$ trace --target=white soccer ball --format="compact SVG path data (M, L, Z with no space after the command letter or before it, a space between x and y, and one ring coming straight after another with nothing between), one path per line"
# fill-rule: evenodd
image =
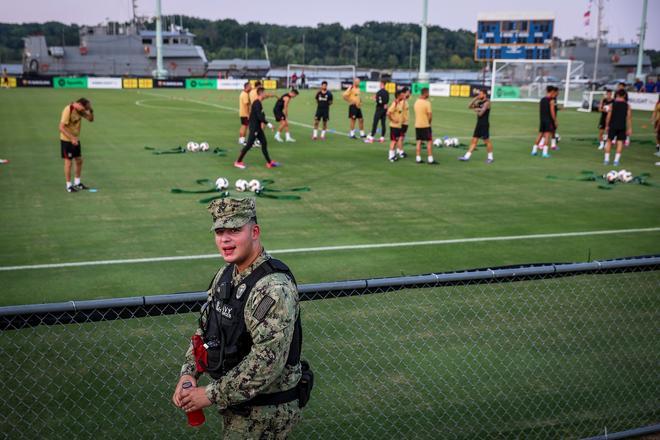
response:
M621 176L619 177L622 182L626 183L630 183L633 179L633 174L631 173L632 172L626 171L622 177Z
M196 144L195 142L191 141L189 141L186 146L187 151L191 151L190 152L194 151L194 147Z
M253 192L257 192L261 190L262 188L261 182L260 181L256 179L253 179L248 182L248 186L249 190Z
M561 138L559 134L559 133L555 133L555 139L558 144L561 140Z
M458 147L460 144L460 140L458 138L454 137L453 139L452 137L452 146L454 147Z
M216 189L221 190L221 191L226 189L229 187L229 183L228 179L224 178L225 177L220 177L215 181L215 185Z
M248 184L247 180L243 179L240 179L235 182L235 187L238 192L243 192L247 190L248 188Z
M623 181L624 176L625 176L628 171L624 169L620 170L619 170L617 174L617 179L621 181Z
M606 180L610 183L615 183L618 178L618 172L615 170L610 170L605 176Z
M451 145L451 138L450 138L446 136L443 139L443 145L446 147L450 147Z
M210 147L208 143L206 142L201 142L199 146L202 152L203 151L208 151Z
M437 147L440 147L442 144L442 140L441 138L437 138L433 141L433 145Z

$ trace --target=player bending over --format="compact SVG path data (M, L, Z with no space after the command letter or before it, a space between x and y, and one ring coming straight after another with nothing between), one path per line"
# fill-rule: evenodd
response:
M300 94L296 89L292 89L292 90L281 96L277 101L273 109L275 120L279 122L279 126L277 131L274 136L276 141L283 142L281 135L283 129L285 132L285 138L286 142L295 142L295 139L292 138L289 132L289 127L287 118L288 116L288 107L291 100Z
M312 140L316 140L318 137L318 129L319 123L322 119L323 122L321 134L321 140L324 140L327 129L327 125L329 118L329 109L333 102L333 94L327 89L328 84L326 80L321 83L321 89L316 93L315 99L317 103L317 107L314 119L313 132Z
M605 148L604 161L604 165L608 165L610 160L610 154L612 145L612 141L616 140L616 152L613 164L615 166L619 166L624 139L632 134L632 112L630 106L625 100L626 94L625 90L617 90L611 110L608 114L606 121L606 129L608 133L608 139Z
M490 164L494 161L493 154L493 146L489 136L489 124L490 102L487 93L484 89L479 89L477 96L470 102L469 107L470 109L474 110L477 115L477 121L469 149L463 156L459 157L459 160L464 161L468 161L476 148L479 138L483 139L487 150L487 158L486 163Z
M557 127L555 104L553 99L557 93L557 89L553 86L547 86L547 95L541 99L539 108L540 116L540 123L539 134L532 149L532 155L537 156L539 147L542 146L542 158L549 158L548 147L550 137ZM541 139L544 142L541 144Z

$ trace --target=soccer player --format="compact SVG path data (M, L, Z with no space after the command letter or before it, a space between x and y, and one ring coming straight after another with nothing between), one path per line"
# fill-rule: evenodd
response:
M656 103L654 111L652 115L652 119L654 126L656 134L656 150L655 155L660 157L660 95Z
M249 132L246 144L243 148L238 158L234 163L234 167L245 170L246 166L243 162L245 156L257 140L260 142L263 155L266 160L266 164L267 168L272 168L281 165L277 162L270 159L267 148L267 141L263 131L262 125L266 125L273 131L273 125L266 120L263 110L262 102L265 98L265 93L263 87L258 87L256 90L257 94L256 99L252 104L248 124L248 128Z
M607 115L611 108L611 106L614 100L612 97L612 91L606 88L605 95L600 102L599 106L600 116L599 125L598 123L599 133L598 137L599 141L599 145L598 150L603 150L607 139L607 133L605 133L606 121Z
M619 82L617 85L617 92L620 90L624 91L625 95L625 100L626 104L628 102L628 98L627 85L625 82ZM630 143L630 138L628 135L625 140L624 145L626 147L628 147ZM616 93L615 91L615 95L616 97Z
M279 142L284 142L281 137L282 130L285 130L285 138L286 142L295 142L295 139L292 138L289 132L289 127L287 119L288 115L288 107L291 100L299 94L298 90L292 89L278 99L273 109L275 120L279 122L279 126L274 138Z
M349 103L349 113L348 113L350 128L349 138L356 139L355 132L355 122L358 121L361 138L365 138L363 117L361 109L361 101L359 85L360 85L360 79L355 78L352 85L342 94L343 99Z
M480 88L477 96L470 102L469 107L470 109L474 110L477 115L477 121L469 149L463 156L459 157L459 160L464 161L468 161L476 148L479 138L483 139L487 150L487 158L486 163L490 164L494 162L493 153L493 146L489 136L489 124L490 102L486 90Z
M401 137L399 143L399 158L405 158L406 154L404 150L404 143L408 128L409 116L410 115L408 101L411 95L410 89L407 87L403 87L402 106L402 124Z
M387 82L381 79L380 84L380 89L374 97L376 104L371 133L364 142L373 144L375 135L379 122L381 125L381 135L379 139L379 142L383 143L385 139L384 137L386 133L386 123L389 98L389 94L385 88Z
M241 125L239 131L239 138L238 143L244 146L246 142L245 138L247 130L250 111L250 104L251 102L250 97L251 85L249 81L244 83L243 91L239 94L239 113L240 121Z
M402 115L403 111L402 101L404 93L403 91L398 91L395 95L395 100L390 105L387 111L387 116L390 123L390 140L389 154L388 158L390 162L394 162L398 159L400 150L399 147L395 153L395 146L398 146L401 138Z
M9 80L8 73L6 68L3 68L2 71L2 75L0 85L0 87L5 88L9 88Z
M421 91L421 95L414 104L415 121L416 141L416 163L421 164L423 163L421 156L421 146L422 142L426 142L427 156L427 162L434 165L438 163L433 159L432 148L432 131L431 127L432 119L432 107L429 99L429 89L424 87Z
M608 139L605 148L604 161L604 165L609 165L610 155L613 140L616 140L616 152L613 164L615 166L619 166L623 144L623 138L632 134L632 112L630 106L625 100L626 90L617 90L614 101L606 120L606 129L608 133Z
M547 86L547 95L540 100L540 123L539 134L532 149L532 155L537 156L539 147L542 146L542 158L549 158L548 149L548 145L552 132L556 130L557 126L556 117L556 112L553 99L557 92L554 86ZM544 142L541 144L542 138Z
M318 129L319 123L322 119L323 123L321 134L321 140L325 140L325 136L327 129L327 125L329 118L329 109L333 102L333 95L327 88L328 84L326 80L321 83L321 88L317 93L315 97L317 104L317 109L315 114L312 139L316 141L318 134Z
M83 160L81 153L81 146L79 139L82 117L91 122L94 122L94 113L90 101L85 98L81 98L76 101L66 106L61 113L59 128L61 145L61 155L64 161L64 170L66 185L66 191L70 193L88 189L81 181L81 176ZM75 179L73 185L71 181L71 176L72 158L75 162Z
M263 87L262 83L260 80L256 80L254 85L249 92L250 104L257 100L257 90L259 87ZM277 96L271 93L265 92L264 92L264 99L265 99Z

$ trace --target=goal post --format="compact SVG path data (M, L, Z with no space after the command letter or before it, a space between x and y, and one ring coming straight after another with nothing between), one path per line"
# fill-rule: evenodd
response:
M593 111L598 110L601 99L602 100L606 93L605 91L583 91L583 97L581 106L576 110L583 112L589 112Z
M510 60L506 59L495 59L492 66L491 77L491 101L500 101L536 102L545 95L547 86L556 86L559 90L558 102L565 107L580 107L583 100L583 92L587 90L588 84L584 77L584 62L567 59L551 59L547 60L525 59Z
M318 87L322 81L327 81L329 89L337 90L341 88L341 81L349 81L356 77L356 67L353 65L316 65L294 64L287 64L286 82L287 88L294 86L300 85L300 78L303 73L305 74L305 85L308 87ZM291 83L292 75L295 73L298 78L296 85Z

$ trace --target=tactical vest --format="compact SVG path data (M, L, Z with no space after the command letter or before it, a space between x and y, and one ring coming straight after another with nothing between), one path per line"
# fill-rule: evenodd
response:
M207 309L205 326L200 326L203 331L203 337L208 353L208 363L206 370L213 379L219 379L243 360L251 350L253 342L244 320L244 313L245 305L251 291L259 280L268 275L275 273L283 273L288 275L295 284L295 279L289 268L281 261L274 259L268 259L259 266L237 286L232 287L233 264L226 267L221 277L211 283L212 293L212 298ZM296 366L300 361L302 342L302 332L300 314L298 314L286 364L290 366Z

